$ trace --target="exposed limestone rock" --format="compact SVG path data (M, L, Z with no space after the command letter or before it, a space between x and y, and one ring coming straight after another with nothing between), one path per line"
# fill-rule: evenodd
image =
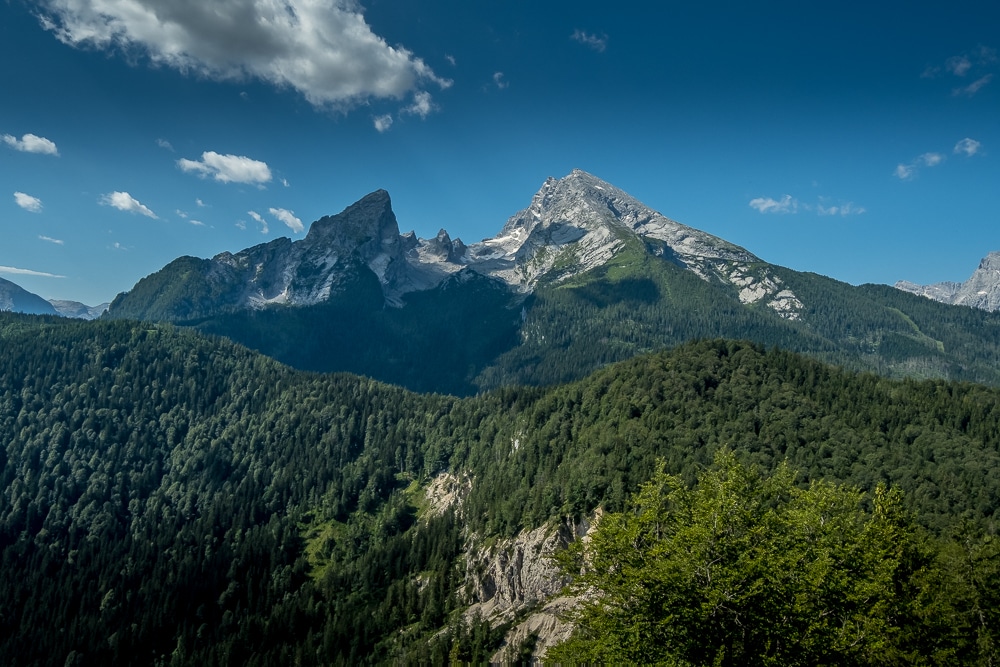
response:
M466 588L470 605L463 614L467 622L478 616L494 627L516 620L529 610L534 609L509 631L492 661L502 663L530 637L534 637L534 657L541 660L548 648L568 638L574 628L564 617L578 602L578 598L560 595L569 581L550 556L575 539L587 540L602 515L599 509L593 516L578 523L567 521L548 524L530 531L524 531L513 538L489 544L480 544L476 535L469 536L466 552Z
M448 472L444 472L435 477L428 485L425 491L425 497L428 504L428 516L439 516L452 507L459 506L472 488L472 479L466 473L460 477Z
M900 281L896 283L895 288L948 304L963 305L993 311L1000 309L1000 251L993 251L982 259L979 266L965 283L945 282L922 286L908 281Z

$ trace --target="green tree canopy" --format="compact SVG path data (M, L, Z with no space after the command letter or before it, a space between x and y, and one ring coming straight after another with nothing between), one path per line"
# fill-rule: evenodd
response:
M591 540L565 562L569 569L583 570L575 585L588 593L577 615L578 629L572 638L546 656L558 662L651 663L682 665L760 665L893 664L908 662L919 643L914 601L920 588L915 584L928 565L896 492L879 486L870 498L852 488L818 481L803 489L794 484L795 473L785 464L768 477L738 462L732 453L723 451L693 489L661 469L636 495L628 512L605 514Z

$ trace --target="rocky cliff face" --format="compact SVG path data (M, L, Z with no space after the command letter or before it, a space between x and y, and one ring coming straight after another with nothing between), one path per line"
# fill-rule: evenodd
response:
M1000 310L1000 251L993 251L982 259L979 266L965 283L945 282L923 286L907 281L896 282L895 288L946 303L956 305L964 305L990 311Z

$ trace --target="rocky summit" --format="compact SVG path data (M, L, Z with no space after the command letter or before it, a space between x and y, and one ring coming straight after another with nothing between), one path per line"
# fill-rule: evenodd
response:
M1000 310L1000 251L993 251L982 259L978 267L967 281L961 283L948 281L924 286L907 281L896 282L895 288L948 304L969 306L989 311Z
M621 190L579 169L561 179L548 178L527 207L510 218L496 236L468 246L442 229L433 239L420 239L412 232L401 235L388 192L379 189L339 213L313 222L306 237L298 242L282 238L235 253L224 252L207 261L184 257L141 281L131 293L121 295L111 304L110 314L130 317L184 319L232 309L259 309L274 304L305 306L324 302L344 288L358 267L365 266L377 276L387 305L401 307L404 294L432 289L463 270L494 279L518 294L530 294L542 283L558 283L603 265L625 250L639 248L693 272L703 280L730 286L743 304L764 303L786 319L797 319L803 306L799 299L763 261L741 247L674 221L649 208Z

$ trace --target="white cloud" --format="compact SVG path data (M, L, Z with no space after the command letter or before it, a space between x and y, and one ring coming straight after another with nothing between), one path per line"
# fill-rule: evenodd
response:
M943 154L934 152L928 152L918 157L918 161L929 167L937 166L939 164L944 161L945 157Z
M946 60L945 67L949 72L957 76L965 76L972 67L972 61L965 55L951 57Z
M757 210L761 213L793 213L797 211L799 204L794 198L786 194L779 201L769 197L762 197L753 199L749 202L749 206Z
M980 152L981 148L981 144L980 142L970 138L965 138L956 143L954 150L954 154L964 154L967 156L973 156Z
M509 87L509 83L504 80L504 73L498 71L493 74L493 80L497 87L502 90Z
M104 195L100 198L100 203L110 206L119 210L131 213L143 215L154 219L158 219L155 213L126 192L115 191Z
M195 219L191 219L187 221L189 222L189 223L195 226L205 226L205 223Z
M593 49L598 52L602 52L606 51L608 38L607 35L600 36L588 33L578 29L571 35L572 39Z
M817 214L825 216L833 216L837 215L844 217L862 214L866 212L865 208L854 204L853 202L847 202L842 204L826 207L821 203L817 205Z
M23 135L20 140L14 136L7 134L0 135L0 139L14 149L19 151L32 153L53 155L58 156L58 150L56 144L49 139L29 133Z
M374 127L378 132L382 133L388 130L393 125L393 118L389 113L374 117Z
M41 272L32 270L5 266L0 266L0 274L4 274L23 275L39 277L60 278L65 278L65 276L45 272Z
M987 74L966 86L957 88L953 90L953 95L957 96L962 95L970 97L974 95L991 81L993 77L993 74Z
M41 240L58 245L64 245L64 241L62 240L42 235L40 235L37 237Z
M15 192L14 197L16 204L20 207L30 212L37 213L41 211L43 207L41 200L35 197L22 192Z
M246 157L228 154L224 155L211 151L205 151L200 161L181 159L177 161L178 166L185 172L195 172L202 176L211 176L217 181L225 183L231 182L261 185L268 182L272 179L271 171L266 163Z
M301 220L295 216L293 212L285 209L277 208L269 208L270 214L282 222L295 233L302 233L304 230L304 226Z
M156 145L171 152L174 152L174 148L171 143L167 140L162 138L156 140Z
M235 224L235 226L241 230L246 230L246 225L245 221L241 220L238 220Z
M198 207L204 207L206 206L203 201L199 198L196 198L195 202Z
M262 234L269 234L269 229L268 225L266 221L261 215L256 212L251 210L252 211L248 211L248 215L259 224L261 228L260 230Z
M446 53L445 58L453 68L457 65L456 60L452 55L447 54Z
M915 168L911 165L898 164L894 172L895 176L902 180L910 180L915 174Z
M911 180L916 177L920 166L933 167L939 165L945 160L945 155L937 152L928 152L919 156L909 163L902 163L898 164L894 171L894 175L901 180Z
M419 91L414 96L414 103L405 108L401 111L412 114L417 115L424 119L436 108L432 101L430 94L425 91Z
M141 53L154 64L219 80L259 79L280 88L292 87L317 107L346 107L373 98L400 98L430 82L444 89L452 83L439 77L419 58L401 46L392 47L369 27L356 0L218 0L206 3L188 0L41 0L40 22L62 42L77 47L89 47L120 52L128 57Z
M289 181L285 178L281 178L280 181L284 187L288 188L290 185Z

